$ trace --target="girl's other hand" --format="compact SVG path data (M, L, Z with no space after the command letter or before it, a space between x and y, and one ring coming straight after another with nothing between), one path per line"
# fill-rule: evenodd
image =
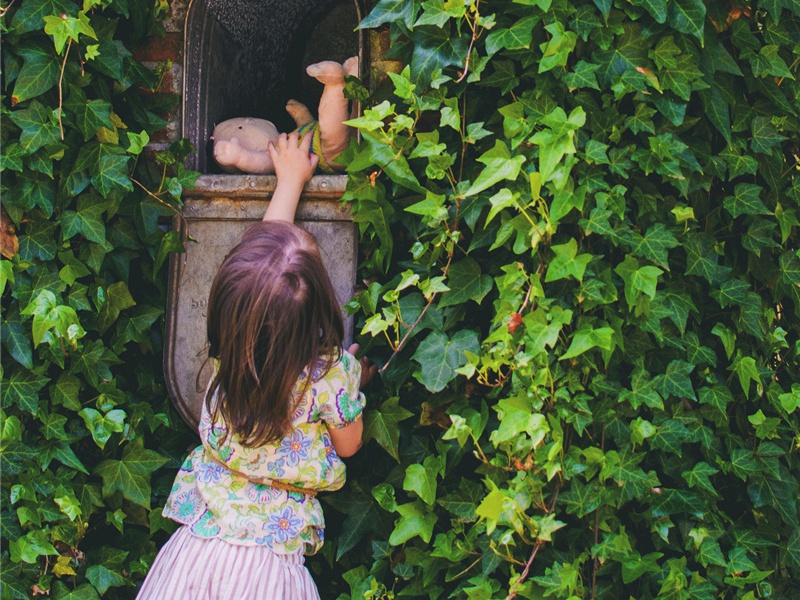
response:
M377 365L373 364L366 356L358 360L362 368L359 388L362 389L378 374L378 370ZM355 357L360 348L359 344L354 343L348 348L348 352Z
M319 159L316 155L309 154L312 136L307 134L300 140L298 132L293 132L289 134L281 133L274 144L270 143L267 149L273 161L276 175L279 183L295 183L301 187L310 180L317 166Z

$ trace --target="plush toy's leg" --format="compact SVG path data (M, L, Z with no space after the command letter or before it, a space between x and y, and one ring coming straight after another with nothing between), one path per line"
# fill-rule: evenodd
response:
M348 146L350 133L348 127L342 123L349 119L348 102L343 93L345 83L344 79L345 75L356 75L358 71L358 57L352 57L342 65L332 61L325 61L310 65L307 69L307 73L325 85L319 104L319 120L321 135L321 146L323 155L329 164L333 164L333 159Z
M314 118L306 106L300 102L293 99L290 99L287 103L285 108L288 113L293 119L295 122L297 127L299 128L315 120Z

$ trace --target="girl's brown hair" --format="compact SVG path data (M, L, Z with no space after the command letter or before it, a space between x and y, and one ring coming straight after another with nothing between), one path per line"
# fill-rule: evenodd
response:
M218 368L204 399L214 422L221 417L231 432L246 446L257 446L278 440L289 432L294 405L292 390L304 370L309 370L305 385L309 384L318 363L323 360L323 375L338 358L343 338L343 321L333 288L313 237L295 225L279 221L265 221L248 228L239 244L226 256L215 277L209 296L207 323L210 356L218 358Z

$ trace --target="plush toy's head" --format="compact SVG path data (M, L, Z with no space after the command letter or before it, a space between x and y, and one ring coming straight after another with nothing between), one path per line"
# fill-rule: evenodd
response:
M229 119L220 123L215 127L212 137L214 144L214 158L223 170L230 173L242 172L253 173L273 173L274 169L268 151L268 144L275 141L279 134L272 122L262 119L245 117Z

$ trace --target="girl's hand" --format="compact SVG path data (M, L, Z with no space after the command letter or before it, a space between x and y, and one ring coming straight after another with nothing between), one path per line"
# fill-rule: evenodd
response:
M378 370L377 365L373 364L366 356L358 360L362 368L359 388L362 389L378 374ZM359 344L353 343L348 349L349 353L355 356L360 348Z
M319 160L316 155L308 155L311 142L311 135L305 135L302 141L296 131L289 134L281 133L274 144L270 143L268 147L268 151L273 161L277 179L276 189L270 201L263 220L280 220L293 223L297 207L304 185L312 176Z
M305 183L311 179L319 160L318 156L309 154L312 135L305 135L301 141L297 132L293 132L289 134L281 133L275 143L270 143L267 148L273 162L278 183L294 183L302 188Z

